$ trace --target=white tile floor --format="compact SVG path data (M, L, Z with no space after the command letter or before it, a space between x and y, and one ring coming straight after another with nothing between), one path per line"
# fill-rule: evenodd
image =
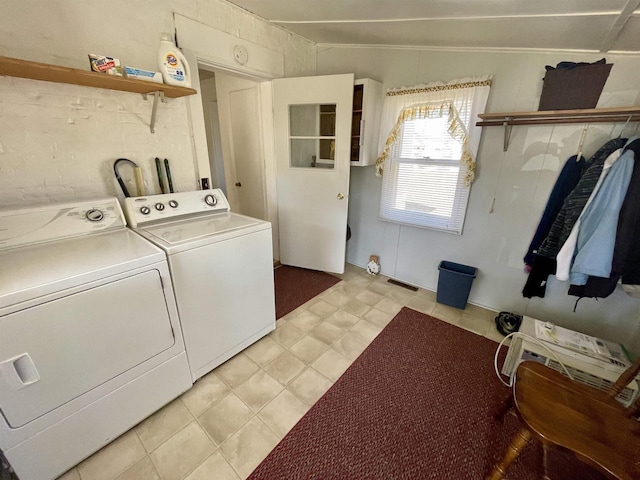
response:
M416 293L387 283L387 277L373 277L357 267L348 265L342 281L278 321L276 330L198 381L193 388L62 476L62 480L218 480L246 478L307 411L333 384L404 305L497 341L503 339L493 325L494 312L470 305L464 311L435 303L435 293L421 289Z

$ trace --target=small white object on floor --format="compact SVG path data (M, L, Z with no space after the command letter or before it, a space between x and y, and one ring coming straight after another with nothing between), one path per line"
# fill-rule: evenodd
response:
M370 261L367 266L367 272L372 275L377 275L381 272L380 271L379 257L375 255L371 255L370 257Z

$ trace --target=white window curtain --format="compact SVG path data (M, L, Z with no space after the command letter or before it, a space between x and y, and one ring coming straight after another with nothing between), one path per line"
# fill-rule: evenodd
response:
M480 140L481 128L475 126L478 114L484 113L491 84L491 76L455 80L447 83L435 82L430 84L392 89L386 93L381 122L380 145L381 152L376 164L376 175L384 174L380 210L380 219L384 220L436 229L461 234L470 187L475 175L475 161Z

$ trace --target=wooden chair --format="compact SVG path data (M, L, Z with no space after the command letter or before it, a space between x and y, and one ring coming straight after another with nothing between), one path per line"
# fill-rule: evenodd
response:
M640 424L636 418L640 412L640 398L627 409L615 399L622 390L640 372L640 359L634 364L624 372L607 393L569 379L560 373L539 363L529 361L521 363L518 367L513 386L513 402L516 411L525 426L518 432L509 446L503 459L495 465L487 480L500 480L505 477L507 469L529 442L532 436L542 442L544 447L555 446L571 451L581 460L611 478L622 480L640 480Z

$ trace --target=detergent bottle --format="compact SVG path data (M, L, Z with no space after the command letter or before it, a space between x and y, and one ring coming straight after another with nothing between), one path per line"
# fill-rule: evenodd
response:
M191 87L190 72L188 64L183 54L174 44L171 34L167 33L162 33L158 55L158 65L165 84L187 87Z

